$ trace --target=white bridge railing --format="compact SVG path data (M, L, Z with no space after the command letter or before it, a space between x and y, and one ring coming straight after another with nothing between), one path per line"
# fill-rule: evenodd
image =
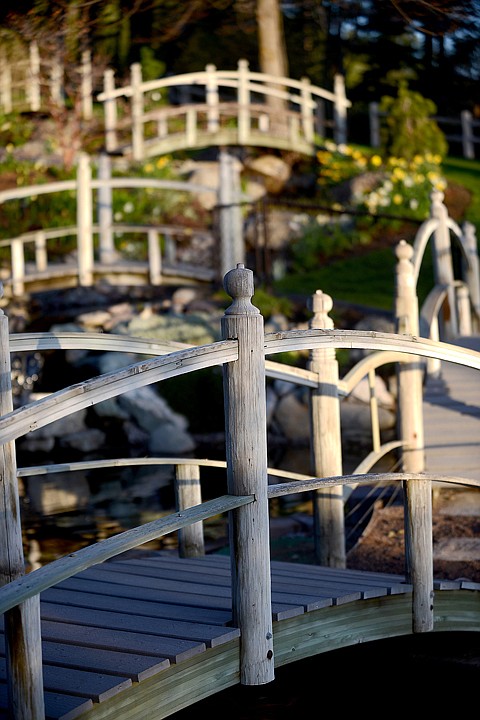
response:
M116 88L113 69L104 74L104 91L96 97L104 106L106 151L128 153L136 160L181 149L215 145L245 145L275 147L313 154L315 150L315 133L325 137L328 128L337 143L345 143L347 136L347 108L352 105L346 97L343 76L335 76L333 92L313 85L307 77L299 81L250 71L247 60L239 60L237 70L219 70L213 65L208 65L204 71L143 81L140 63L132 64L130 85ZM165 106L165 95L170 88L194 87L196 96L201 95L200 101L179 107ZM327 119L326 105L332 109L331 119Z
M93 177L92 161L85 153L79 156L76 179L0 191L0 204L19 199L54 193L74 191L76 203L76 224L67 227L43 228L17 236L0 240L0 249L6 249L0 263L0 277L7 297L17 297L29 292L61 287L90 286L105 276L112 284L167 284L171 276L186 281L210 282L222 279L225 268L244 261L244 252L240 203L248 199L241 191L234 163L226 153L220 153L220 186L214 187L187 182L127 177L112 177L110 159L106 154L99 157L97 177ZM186 192L193 196L199 193L210 193L216 200L209 227L193 229L160 222L155 224L115 222L113 208L113 191L125 188L163 192ZM133 261L120 251L115 242L115 234L121 234L125 237L142 235L145 239L142 244L144 260ZM179 248L203 239L211 247L210 262L202 264L182 259ZM66 254L64 260L59 260L58 241L73 239L76 252L72 255Z

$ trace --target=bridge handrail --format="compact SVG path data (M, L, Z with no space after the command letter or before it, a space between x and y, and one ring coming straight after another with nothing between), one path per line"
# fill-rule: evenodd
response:
M238 360L238 346L236 341L230 340L184 349L147 360L141 361L66 388L11 412L0 418L0 444L10 441L79 410L138 387L196 370ZM480 352L411 336L386 333L369 333L357 330L312 330L294 330L265 335L265 353L270 354L305 349L325 348L372 349L395 350L402 353L430 357L453 362L480 370Z
M0 588L0 615L31 598L80 572L165 535L256 501L254 496L224 495L158 519L102 540L55 560L44 566L5 585ZM459 477L424 473L420 474L398 473L376 473L374 474L349 475L326 478L310 478L306 480L269 485L267 490L269 499L328 487L349 485L353 482L357 485L414 481L439 482L480 488L480 481Z

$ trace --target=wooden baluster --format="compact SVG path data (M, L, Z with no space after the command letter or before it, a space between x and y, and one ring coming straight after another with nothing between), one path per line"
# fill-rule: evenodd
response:
M113 231L113 214L112 187L108 184L111 179L111 161L109 155L105 153L101 153L99 157L98 168L98 179L101 181L106 181L106 184L100 184L97 193L97 215L99 227L99 259L102 264L110 264L114 262L117 255L115 249Z
M93 87L91 54L89 50L85 50L82 54L81 69L81 88L82 110L82 118L87 121L92 119L93 115Z
M104 112L106 152L112 152L116 151L118 147L117 130L117 108L116 99L113 94L115 89L114 71L111 69L107 69L104 74Z
M91 176L91 168L89 158L85 153L81 153L79 157L77 172L77 233L78 263L79 283L83 286L93 286L93 267L94 263L93 242L92 219L92 199Z
M177 511L181 511L187 508L201 504L202 500L200 480L200 469L199 465L181 464L176 466L176 471L175 490ZM205 555L205 549L203 527L203 522L198 522L181 529L178 531L179 543L179 555L184 558L189 557L196 557Z
M344 79L342 75L336 74L334 78L334 93L335 97L334 104L334 139L337 144L343 144L347 142L347 114L346 112L347 104Z
M42 651L40 621L40 598L38 595L9 610L4 617L6 649L7 675L11 720L45 720L44 707L42 665ZM17 477L15 441L4 443L0 448L1 506L0 581L1 586L21 577L25 574L25 569ZM1 359L0 386L0 415L4 416L13 410L8 319L0 309L0 337Z
M232 571L232 593L234 622L241 629L240 654L240 682L245 685L260 685L274 680L273 635L271 601L269 514L268 495L266 416L266 398L263 318L251 302L254 291L253 273L239 263L236 268L227 273L224 279L224 288L234 300L222 319L222 339L238 339L238 360L223 365L226 432L227 480L229 493L233 495L255 495L255 501L234 511L229 523Z
M207 77L206 84L206 100L208 109L207 116L207 126L208 132L214 133L218 131L219 127L219 101L218 86L216 76L216 67L212 63L206 66Z
M135 63L131 65L131 86L132 92L131 99L132 137L132 151L133 159L138 161L144 159L144 127L143 123L144 109L144 98L142 84L142 72L140 63Z
M34 42L30 43L29 66L27 92L30 110L36 112L40 110L41 104L40 79L40 59L38 45Z
M11 243L11 255L12 277L12 291L14 296L22 296L25 289L24 283L25 275L25 258L24 253L25 251L23 239L19 238L14 238Z
M148 229L148 257L149 275L150 283L157 286L162 284L162 265L161 250L159 240L159 235L157 229Z
M318 374L318 388L310 392L310 410L312 445L312 473L317 477L340 476L342 472L340 413L338 390L338 365L334 349L315 349L310 352L309 369ZM316 560L318 564L331 567L346 567L346 561L343 488L339 486L314 491L314 532ZM327 329L333 328L333 322L328 314L333 306L332 298L318 289L311 299L310 308L314 314L310 322L310 328Z
M44 231L40 230L35 233L35 254L36 270L39 272L46 272L48 263L47 256L47 251L46 236Z

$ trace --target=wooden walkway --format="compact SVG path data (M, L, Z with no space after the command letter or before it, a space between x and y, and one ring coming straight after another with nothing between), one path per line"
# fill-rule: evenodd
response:
M473 369L443 361L439 378L428 378L425 387L423 411L424 415L425 439L426 471L430 473L449 474L480 480L480 386L478 375ZM459 339L453 344L480 351L480 337L473 336Z
M43 592L41 596L41 606L46 717L51 720L63 720L126 717L130 719L163 718L222 689L238 684L239 630L232 625L230 571L230 557L210 554L199 558L179 559L175 550L149 554L138 551L132 556L127 555L91 568ZM276 667L327 651L370 640L411 633L411 587L399 576L273 561L271 567ZM435 584L438 629L478 630L480 584L446 581ZM2 634L1 653L0 717L6 717L5 648Z

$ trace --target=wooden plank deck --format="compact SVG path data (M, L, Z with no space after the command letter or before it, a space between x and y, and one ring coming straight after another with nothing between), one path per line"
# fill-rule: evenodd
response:
M201 558L181 559L172 550L142 556L141 552L93 567L41 594L42 641L47 720L73 720L77 718L163 718L215 692L238 683L239 629L231 626L230 558L222 555L207 555ZM358 625L357 629L349 629L346 640L338 637L338 629L332 630L339 621L345 637L346 620L354 611L356 617L359 603L365 603L370 618L366 624L376 624L392 600L395 609L387 612L388 624L383 617L381 637L409 632L411 589L400 576L272 561L272 599L275 637L278 635L277 662L281 664L347 644L359 642L358 635L368 640L368 631ZM7 717L5 646L3 634L0 637L0 717ZM458 582L437 583L437 589L469 590L470 601L474 598L480 612L480 585ZM324 613L341 613L340 620L333 614L328 629L319 628L318 619L331 619ZM464 621L471 630L472 621L470 610L462 609ZM170 692L169 699L164 702L162 692ZM285 639L279 630L285 628Z

